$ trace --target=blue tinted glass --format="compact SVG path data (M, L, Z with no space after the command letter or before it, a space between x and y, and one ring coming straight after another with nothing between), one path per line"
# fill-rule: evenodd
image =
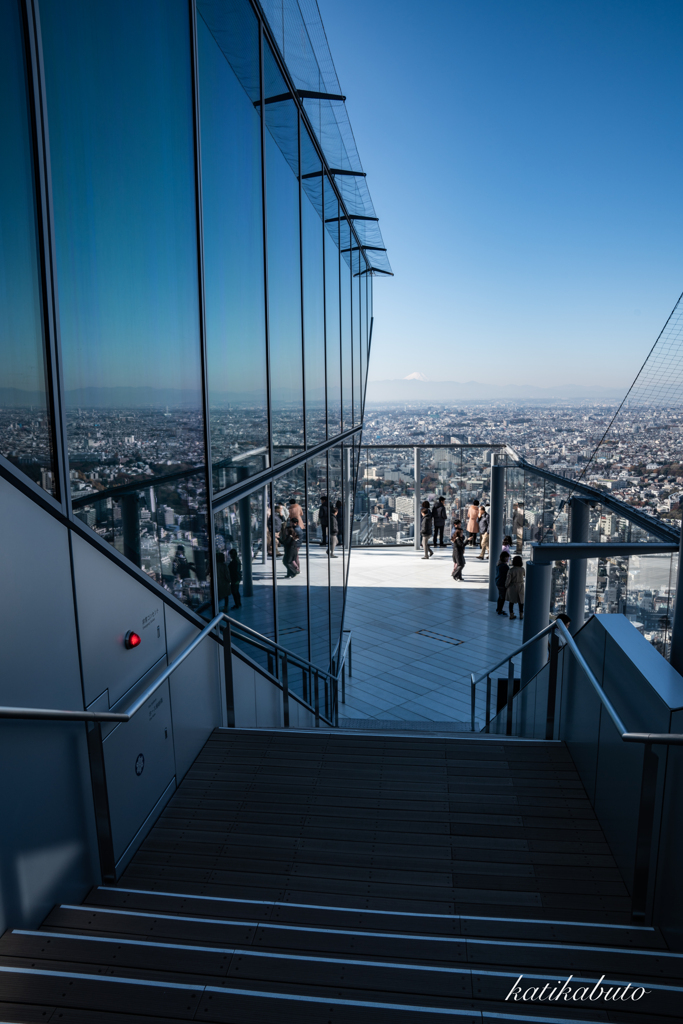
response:
M348 251L350 240L347 233L347 242L342 247L348 249L343 254L340 264L341 347L342 357L342 421L344 430L350 429L353 425L353 356L352 341L351 276L350 255ZM348 233L348 223L346 227Z
M330 510L330 520L334 516L335 522L330 528L331 537L330 550L330 593L331 655L334 659L340 641L343 616L345 574L344 569L344 528L346 517L346 497L344 483L344 461L341 447L329 449L328 456L328 495Z
M61 333L68 426L68 441L74 508L86 504L88 492L104 492L115 497L128 487L151 481L189 507L195 529L186 529L182 517L169 527L177 540L194 547L198 522L206 522L206 490L188 484L205 460L201 390L193 116L188 5L182 0L119 0L94 4L86 0L43 0L41 13L50 134ZM95 529L114 543L108 530L96 523Z
M0 129L3 141L0 165L0 367L0 453L50 493L55 492L46 383L39 265L37 243L33 161L23 36L18 0L0 0Z
M325 327L324 304L323 230L319 192L323 178L318 176L303 182L302 197L302 255L303 277L306 405L306 434L307 444L310 448L326 439L325 381ZM311 157L304 166L321 170L320 161ZM302 154L304 149L302 135Z
M303 386L298 163L298 115L293 98L287 98L287 88L276 66L270 49L266 46L264 71L265 89L267 233L269 335L272 440L274 463L281 462L303 447Z
M329 670L330 646L329 564L328 560L329 518L327 471L327 455L323 454L307 461L307 529L308 551L311 662L325 670Z
M201 133L205 303L210 419L214 489L218 491L266 467L268 447L261 167L261 124L258 108L246 93L201 15L198 20ZM258 65L258 40L255 16L251 14L253 32L244 34L243 47L251 50Z
M303 659L308 660L308 587L307 538L306 533L307 521L304 465L273 481L273 497L275 509L282 523L279 540L280 558L276 557L276 579L278 638L279 643ZM293 674L290 680L290 687L297 677ZM299 684L295 692L303 695Z
M354 412L353 419L356 426L360 424L361 395L362 391L361 340L362 329L361 324L361 312L360 291L362 278L360 276L361 263L362 259L360 252L356 250L352 253L353 257L352 264L352 337L353 359L353 406Z
M329 182L325 178L324 185L325 211L325 236L324 240L325 260L325 303L328 433L330 437L339 433L341 428L341 383L339 286L340 280L339 229L339 205Z

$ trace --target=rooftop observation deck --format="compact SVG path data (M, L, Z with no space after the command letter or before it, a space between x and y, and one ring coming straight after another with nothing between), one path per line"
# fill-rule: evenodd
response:
M340 724L376 728L397 728L397 722L408 721L422 729L443 728L445 723L464 722L469 729L470 703L470 676L486 670L522 643L522 622L497 615L495 602L488 602L488 560L478 561L478 549L467 548L463 583L453 582L451 548L437 548L430 561L422 561L422 553L407 547L383 550L354 548L350 560L345 627L353 631L353 674L346 682L346 702L340 706ZM373 722L386 722L387 726L369 725Z

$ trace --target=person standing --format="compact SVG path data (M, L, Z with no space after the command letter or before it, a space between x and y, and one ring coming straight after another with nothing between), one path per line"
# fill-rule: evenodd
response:
M524 594L524 582L525 572L521 555L515 555L512 561L512 565L508 571L506 579L506 598L509 604L509 619L515 619L514 608L516 602L519 606L519 618L523 620Z
M506 615L504 608L506 593L506 582L509 569L509 553L502 550L496 568L495 580L498 593L498 598L496 611L498 615Z
M304 529L303 509L296 499L291 499L289 502L289 519L296 519L298 527L302 530Z
M512 524L513 532L516 542L516 552L521 555L523 548L523 533L526 522L524 512L524 504L515 502L513 508Z
M482 561L489 547L489 526L490 522L488 512L482 502L478 523L479 531L481 539L480 546L480 555L476 557Z
M469 542L473 548L476 546L477 538L479 529L478 525L479 515L479 502L476 498L468 508L467 513L467 529L469 537Z
M242 567L237 551L234 547L229 553L228 573L230 580L230 588L233 600L233 608L241 608L241 599L239 585L242 579ZM226 607L227 605L227 597L226 599Z
M329 517L328 499L326 495L322 495L321 498L321 503L318 513L318 517L322 532L322 539L320 543L321 546L327 546L327 536Z
M335 550L337 543L339 531L338 514L338 510L336 506L332 506L330 509L329 530L329 550L331 558L336 558Z
M444 538L444 533L447 517L447 511L445 505L445 500L444 496L440 496L432 509L432 513L434 537L434 546L438 546L440 537L440 547L445 547Z
M459 525L454 530L452 535L453 549L452 554L454 565L452 576L454 580L463 581L462 571L465 565L465 550L466 539Z
M273 543L275 546L275 558L280 555L278 544L283 524L280 505L276 505L273 511L268 515L268 545L269 549L268 553L273 556Z
M421 515L420 532L422 539L424 551L423 559L427 559L433 555L433 551L431 547L431 540L433 529L432 515L428 501L423 501L421 509Z
M231 585L230 576L227 565L224 552L220 551L216 553L216 575L218 595L219 609L222 601L224 601L224 609L227 613L229 609L229 598L231 591Z
M343 548L344 544L344 506L341 500L337 500L336 504L337 514L338 538L338 542Z
M297 539L295 529L290 520L284 530L283 543L284 550L283 561L283 565L287 570L286 579L294 578L298 574L300 570L298 566L298 552Z

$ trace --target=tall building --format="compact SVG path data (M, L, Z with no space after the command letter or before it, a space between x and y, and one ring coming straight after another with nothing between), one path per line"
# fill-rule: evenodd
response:
M2 0L0 6L0 117L4 140L0 192L0 460L3 524L12 589L5 623L23 651L12 656L0 704L109 710L128 700L142 679L220 610L324 672L339 664L351 528L371 334L374 278L391 272L316 4L242 0L109 0ZM174 720L175 756L193 757L222 713L212 697L188 694L168 698L189 710ZM58 783L74 755L62 733L51 765L41 759L39 726L29 725L23 756L33 749L34 769ZM61 821L63 842L77 844L66 876L83 879L90 871L83 823ZM335 509L338 545L329 549L318 512L324 495ZM152 791L122 829L117 858L151 807ZM297 556L286 574L284 534L294 503ZM229 594L232 552L237 552L240 608ZM143 639L136 652L126 651L123 640L131 630ZM251 649L255 662L268 666L266 653ZM44 832L56 824L47 802Z

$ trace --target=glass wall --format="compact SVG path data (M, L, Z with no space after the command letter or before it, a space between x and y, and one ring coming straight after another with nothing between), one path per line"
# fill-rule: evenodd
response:
M343 252L340 262L340 312L341 346L342 402L342 430L349 430L353 425L353 338L351 292L352 288L351 265L349 249L351 239L348 221L341 222L341 240Z
M0 367L0 453L50 494L56 494L51 429L47 390L41 290L41 274L38 253L36 205L28 88L20 7L18 0L4 0L0 5L0 125L3 153L0 163Z
M325 233L324 242L325 274L325 311L328 435L333 436L341 431L341 363L340 340L340 302L339 298L340 276L340 207L328 178L324 178Z
M214 491L220 491L268 466L267 369L266 365L261 153L258 22L250 8L226 8L217 24L215 9L206 4L199 6L198 41L201 130L205 313L213 480ZM202 8L222 44L227 45L225 53L202 16ZM241 82L233 71L230 61L239 62Z
M197 236L189 11L183 0L148 0L143 4L73 0L42 0L41 13L50 137L61 338L66 405L70 478L75 500L98 493L113 499L133 482L161 488L167 504L185 506L190 473L205 463L198 301ZM205 520L207 511L205 488L194 488L195 516ZM110 538L111 529L95 526L104 538Z
M330 642L329 544L329 513L327 470L327 455L323 454L312 459L307 464L307 529L311 660L317 665L326 669L329 665L331 647Z
M268 319L271 387L271 426L274 463L285 461L304 446L301 290L298 115L296 105L278 68L270 48L264 45L264 103L266 131L265 143L268 285Z
M325 302L324 297L322 165L305 130L301 137L302 169L302 249L306 411L306 440L309 448L325 441L327 435L325 369Z

